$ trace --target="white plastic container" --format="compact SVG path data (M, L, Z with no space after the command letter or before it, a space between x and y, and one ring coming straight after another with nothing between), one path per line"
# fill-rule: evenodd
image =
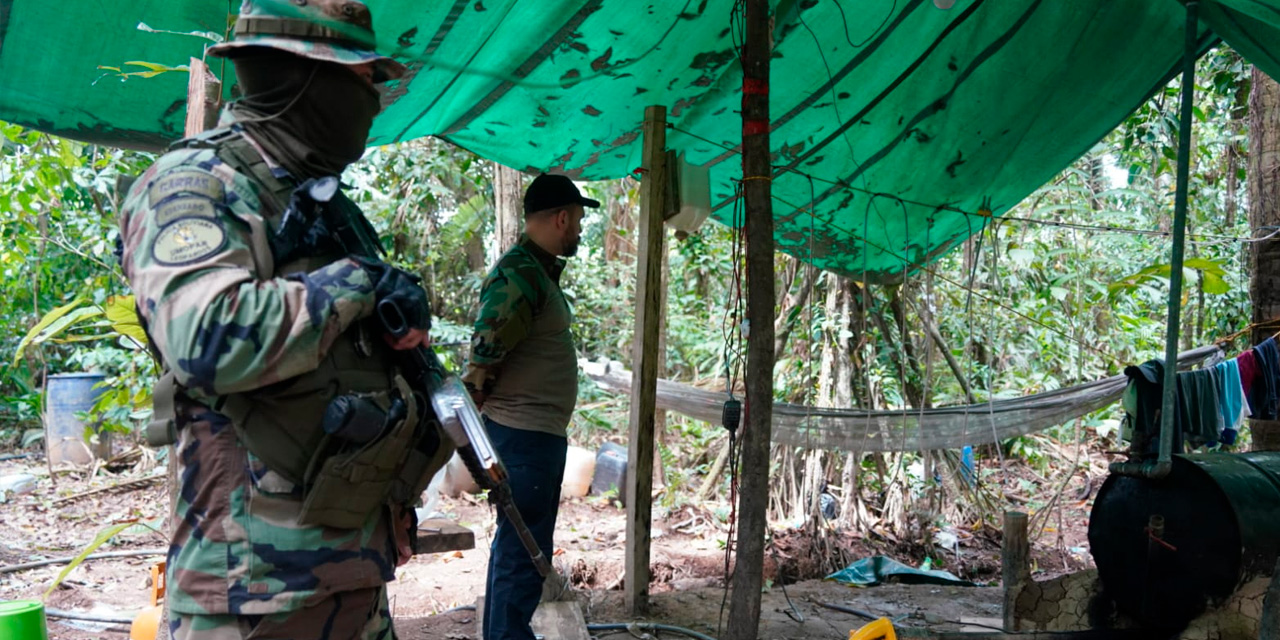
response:
M566 499L580 498L586 496L589 491L595 467L595 455L590 451L581 447L569 446L566 459L565 470L562 483L561 498Z

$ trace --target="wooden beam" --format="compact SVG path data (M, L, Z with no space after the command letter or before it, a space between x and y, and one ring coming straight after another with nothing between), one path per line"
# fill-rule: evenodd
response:
M743 152L743 188L747 245L747 319L749 323L746 378L746 422L742 440L738 535L731 602L726 636L727 640L756 640L761 612L761 590L763 583L763 559L768 506L774 353L775 295L773 220L771 201L772 171L770 149L769 78L772 38L769 0L745 0L745 38L742 52L743 84L742 130Z
M661 262L663 258L663 219L666 178L665 151L666 109L661 106L650 106L645 110L642 184L641 191L633 347L633 374L629 427L629 448L627 472L627 524L624 591L627 610L635 617L647 611L650 576L650 560L653 469L659 334L661 330Z
M443 519L428 519L420 522L416 534L415 554L443 553L443 552L475 549L475 536L473 530L462 526L452 521Z
M1020 512L1010 511L1004 513L1003 536L1001 548L1003 599L1003 615L1005 632L1019 632L1019 623L1017 613L1017 600L1023 589L1030 574L1029 567L1030 549L1028 535L1028 514Z

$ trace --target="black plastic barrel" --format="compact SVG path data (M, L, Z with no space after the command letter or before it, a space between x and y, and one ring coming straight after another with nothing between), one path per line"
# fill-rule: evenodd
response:
M1111 475L1099 490L1091 516L1088 539L1105 593L1119 610L1155 628L1180 628L1211 605L1231 595L1243 582L1272 572L1280 549L1280 452L1261 452L1240 454L1217 453L1174 456L1171 474L1160 480Z
M597 495L615 491L619 502L626 505L626 477L628 461L628 452L625 446L610 442L606 442L597 453L595 468L591 485L591 493Z

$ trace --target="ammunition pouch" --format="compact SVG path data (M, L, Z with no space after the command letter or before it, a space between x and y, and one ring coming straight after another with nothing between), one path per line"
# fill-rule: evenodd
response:
M157 381L153 388L153 410L152 417L145 427L145 438L148 445L157 448L169 445L175 444L177 440L176 421L176 409L175 405L178 386L175 375L170 371L166 370Z

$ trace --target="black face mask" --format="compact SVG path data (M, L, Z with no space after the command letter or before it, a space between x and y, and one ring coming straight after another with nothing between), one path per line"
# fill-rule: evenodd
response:
M373 119L380 110L380 95L354 72L337 63L312 60L274 49L262 48L237 56L234 60L237 75L244 97L232 104L231 109L237 120L273 159L283 165L297 180L338 174L362 156Z

